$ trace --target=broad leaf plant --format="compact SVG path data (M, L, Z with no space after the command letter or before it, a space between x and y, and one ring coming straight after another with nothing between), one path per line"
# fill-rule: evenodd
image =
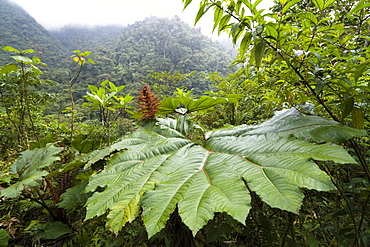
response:
M93 164L103 160L107 161L103 170L95 171L88 181L66 191L62 196L61 207L69 208L73 207L70 200L75 200L87 192L89 196L86 203L86 220L107 214L106 226L114 232L119 232L125 224L141 215L150 238L166 226L166 222L178 206L178 214L194 235L218 212L225 212L244 225L251 206L251 192L255 192L263 201L272 207L298 214L304 195L300 188L327 191L336 190L330 178L315 162L319 161L332 162L338 164L357 163L340 144L352 137L364 135L363 131L343 126L334 121L311 115L306 115L293 108L277 112L274 117L259 125L253 126L231 126L204 133L203 143L195 142L190 138L192 131L201 131L191 120L189 114L184 114L177 118L157 118L145 119L139 122L136 130L125 136L119 141L104 149L98 150L64 166L59 173L78 168L92 169ZM34 181L48 176L45 168L58 159L55 156L62 150L49 145L44 148L24 152L11 168L11 172L19 175L19 181L1 192L4 197L16 197L24 187L35 186ZM208 97L208 106L212 106L220 99ZM23 171L33 168L32 181L28 182L30 176ZM168 111L169 106L165 107L166 101L161 106ZM204 109L205 105L199 104L199 109ZM34 164L35 159L39 160L41 164ZM193 111L197 110L194 105Z
M329 191L335 189L328 175L317 166L314 161L329 161L341 164L357 163L342 147L331 142L322 143L324 137L329 137L328 132L337 140L343 140L356 135L362 135L364 132L338 125L336 122L314 116L307 116L293 108L278 113L265 124L254 126L239 126L216 130L206 133L203 145L196 144L187 138L192 124L186 115L176 119L163 119L159 118L142 122L136 131L124 138L119 144L125 148L112 156L107 162L106 169L91 177L85 191L94 193L86 203L86 219L101 215L108 211L107 226L117 233L126 222L134 220L139 214L141 207L143 220L150 237L161 230L177 206L182 220L192 231L194 235L213 217L215 212L226 212L235 219L244 224L250 208L250 192L254 191L270 206L295 213L299 211L303 197L300 187L322 191ZM105 189L100 192L96 191L99 186ZM320 144L313 143L318 140Z
M276 102L276 98L286 106L296 107L306 102L312 103L317 113L344 125L363 130L369 127L369 51L370 6L368 2L363 0L348 1L328 0L276 0L273 7L268 10L263 9L263 1L235 0L182 0L185 9L192 3L200 4L195 20L196 24L207 12L213 14L214 20L213 30L218 33L227 33L239 50L235 63L241 65L246 77L258 83L260 90L265 102ZM326 244L332 243L327 239L336 239L340 245L368 246L370 242L367 217L369 208L370 195L369 191L370 173L368 162L368 137L359 139L350 139L348 145L353 151L353 155L360 165L360 169L356 166L348 166L352 173L349 179L342 175L337 168L325 170L330 174L339 194L341 206L332 210L340 214L336 209L346 208L346 214L338 221L332 220L329 226L344 234L334 234L325 240ZM361 188L362 193L354 191L349 188ZM351 201L352 196L363 195ZM317 229L312 225L311 230ZM363 185L360 181L366 181Z
M163 100L160 104L156 101L142 111L136 112L137 122L136 130L105 148L78 154L73 161L63 162L59 157L64 149L49 144L43 148L25 151L9 169L14 178L10 186L0 191L1 198L14 198L26 194L50 178L73 171L80 174L75 177L78 182L62 194L58 206L67 210L73 210L75 202L83 203L86 212L85 221L98 217L106 217L106 227L117 234L126 224L140 218L143 222L150 238L163 229L173 213L177 212L182 221L192 232L194 236L219 212L224 212L244 225L253 204L252 199L256 195L268 206L296 214L300 211L304 197L303 190L330 191L338 190L346 205L353 229L355 247L367 241L359 239L368 220L367 205L370 199L367 187L365 203L357 216L347 197L327 167L359 163L365 178L370 180L370 173L366 158L366 143L359 143L354 137L366 136L368 99L369 45L369 25L368 2L356 1L349 5L333 4L341 1L306 0L278 0L273 10L266 14L258 7L261 1L233 0L201 0L196 22L209 10L214 10L214 28L218 33L227 32L235 44L239 44L239 53L237 62L261 84L272 90L279 88L284 92L281 96L291 108L276 112L272 118L257 125L237 125L206 131L193 121L191 114L220 104L235 103L239 97L233 94L223 98L205 96L195 99L182 95L177 98L170 97ZM109 101L113 94L111 85L107 92L91 86L92 93L88 94L89 106L110 110L110 104L103 104L103 95ZM298 105L307 102L312 103L320 116L302 112ZM76 52L75 60L81 68L87 54ZM149 93L143 101L157 98ZM194 1L182 0L185 8ZM347 147L351 148L352 157L347 151ZM71 91L74 80L69 83Z

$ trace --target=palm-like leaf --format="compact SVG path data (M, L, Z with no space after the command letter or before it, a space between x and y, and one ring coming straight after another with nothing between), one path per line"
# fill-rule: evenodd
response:
M173 151L177 150L183 146L189 145L191 142L183 138L173 137L168 138L152 130L162 131L171 136L183 136L177 131L168 131L168 127L165 125L160 128L152 121L147 123L147 128L139 127L139 130L134 132L119 143L115 144L116 146L126 144L125 150L113 156L108 162L107 169L90 179L88 186L86 187L86 191L94 191L98 186L107 187L103 192L94 194L87 202L87 219L104 213L107 209L111 210L108 216L108 220L107 225L115 231L120 230L125 223L132 220L138 215L139 211L138 203L143 192L155 185L149 179L152 173L161 166L161 165Z
M18 174L19 178L17 182L9 187L1 191L1 195L9 198L16 197L20 194L24 187L25 186L35 186L39 185L39 180L41 180L44 176L48 175L48 172L41 169L53 164L56 161L60 158L55 156L63 150L63 148L56 147L51 144L47 144L46 147L38 149L24 151L18 159L14 162L10 168L10 174Z
M197 145L186 139L187 128L191 126L184 117L178 120L162 119L147 122L135 132L123 139L120 145L125 148L110 159L105 170L90 179L86 191L94 191L100 186L102 192L96 192L87 202L87 219L103 214L109 209L107 225L117 232L125 223L134 219L139 213L139 206L143 208L143 220L149 235L152 236L163 228L177 205L183 222L196 234L213 216L215 212L225 212L244 224L250 208L250 198L246 183L250 189L254 191L270 206L296 213L300 207L304 195L299 188L305 188L326 191L335 189L329 178L312 160L331 161L341 164L355 162L341 146L330 144L315 144L299 138L326 123L327 120L312 116L306 116L294 110L282 117L278 115L269 121L269 125L263 124L254 127L242 126L225 129L209 133L203 146ZM344 126L338 134L335 124L330 121L329 125L334 125L335 140L348 138L360 133ZM289 123L286 117L296 119L295 123L282 130L284 123ZM312 134L311 140L318 140L317 134ZM308 120L317 124L307 125ZM302 117L306 121L299 121Z
M244 136L251 135L255 136L260 135L269 135L270 138L274 136L279 137L294 135L295 137L304 139L311 140L317 143L330 142L334 142L341 143L346 141L354 136L361 136L366 135L366 131L347 127L342 125L335 121L319 117L319 116L308 115L301 113L294 108L283 110L275 113L274 117L256 126L241 125L241 126L225 128L219 130L215 130L208 133L207 137L211 135L214 137L217 136L231 136L242 135Z

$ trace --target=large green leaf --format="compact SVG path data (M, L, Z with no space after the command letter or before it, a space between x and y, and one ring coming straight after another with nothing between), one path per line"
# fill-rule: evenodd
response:
M180 101L184 104L185 108L190 112L199 111L209 108L218 104L225 103L234 103L236 102L234 98L228 99L229 98L211 97L202 95L199 99L194 100L187 97L180 97Z
M18 56L11 56L15 61L20 62L27 64L28 64L32 63L32 59L29 58L24 56L16 55Z
M324 4L325 6L324 0L313 0L312 2L314 3L317 8L321 11L324 9Z
M5 229L0 229L0 247L6 247L8 246L8 242L9 238L8 234Z
M262 40L263 41L259 41L255 46L253 50L254 57L255 63L257 67L260 67L261 62L263 57L264 57L266 48L266 42Z
M250 198L248 192L239 175L232 170L227 168L228 163L232 157L229 156L225 157L221 154L214 153L202 147L189 145L179 150L168 158L154 174L150 180L157 184L155 190L148 191L145 195L142 203L144 208L143 219L150 237L164 227L167 220L175 208L177 203L179 203L179 213L185 224L188 225L195 235L209 220L213 218L214 212L226 212L242 223L244 224L250 208Z
M61 236L66 234L71 233L71 231L67 225L61 222L55 221L57 222L48 222L43 224L37 225L36 229L38 230L37 235L43 239L56 239Z
M234 127L230 127L212 131L207 133L206 137L213 136L213 137L220 136L234 136L241 135L245 136L250 135L266 135L278 137L293 135L298 138L306 139L318 143L331 142L342 143L354 136L362 136L366 135L366 131L356 129L341 125L337 122L317 116L304 114L294 108L283 110L275 113L273 118L270 119L257 126L253 126L243 125Z
M55 156L63 150L63 148L53 146L53 144L49 143L43 148L37 149L24 151L18 159L11 165L10 170L10 174L18 174L19 178L17 182L9 187L1 191L1 196L10 198L17 197L21 192L25 186L37 186L42 178L48 174L48 172L41 169L53 164L56 161L60 158Z
M2 48L2 50L9 51L17 53L20 53L20 51L14 48L9 46L6 46Z
M66 190L60 197L62 201L57 204L59 208L60 207L69 210L75 209L79 207L85 203L87 199L88 195L84 193L82 193L87 185L87 181L85 181L77 185L76 185Z
M148 181L151 175L166 159L170 153L184 146L191 144L191 142L183 138L178 138L178 136L183 137L181 133L164 125L156 125L154 121L148 121L145 125L149 128L139 127L138 131L134 132L121 141L121 145L126 142L126 149L113 156L108 162L107 169L90 179L85 191L94 191L98 186L106 187L103 192L95 193L88 201L86 219L103 214L108 209L110 209L108 216L107 226L111 228L115 231L119 231L126 222L135 219L139 212L138 204L141 196L144 191L154 186L153 182ZM166 137L156 132L162 132L172 137Z
M282 14L285 14L289 9L291 7L297 3L301 1L302 0L292 0L290 1L286 4L282 10Z
M182 103L179 100L172 97L169 97L161 101L161 105L159 107L159 114L161 114L165 115L171 113L176 112L177 107Z
M321 160L331 160L338 163L353 163L355 162L341 147L328 144L316 145L306 142L286 137L271 140L263 136L242 136L238 137L218 137L207 139L206 147L213 151L225 153L244 158L239 158L239 162L234 161L233 167L247 182L250 188L258 194L262 200L271 206L292 212L297 213L300 207L303 196L303 194L298 188L303 187L310 189L315 189L321 191L326 191L335 189L327 175L316 166L310 159Z
M194 235L213 217L215 212L226 212L235 219L244 224L250 209L250 195L246 185L258 194L264 202L273 207L296 213L300 208L304 196L300 188L314 189L320 191L329 191L335 189L328 175L319 168L313 160L335 162L341 164L356 162L341 146L329 143L319 145L305 140L305 135L310 134L310 140L321 140L315 130L324 126L334 133L334 137L349 138L359 133L348 128L338 129L336 123L314 116L307 116L296 111L290 110L281 112L266 123L256 126L239 126L208 133L204 146L195 144L185 137L192 124L184 124L187 120L184 116L178 120L170 119L159 119L145 122L138 129L121 141L126 143L126 147L110 158L105 169L99 174L92 176L85 190L95 192L86 203L87 211L86 220L108 212L107 226L117 233L125 223L134 220L143 208L142 218L150 237L163 229L172 212L178 207L180 216L185 224L192 230Z
M17 70L18 69L18 65L14 64L6 64L8 65L4 65L3 67L0 67L0 74L9 74L9 73Z

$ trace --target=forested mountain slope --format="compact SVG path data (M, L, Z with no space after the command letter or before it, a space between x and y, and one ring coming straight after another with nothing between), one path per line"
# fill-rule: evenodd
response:
M231 57L223 46L202 35L199 29L192 28L182 21L177 16L171 19L152 17L127 27L121 38L117 46L116 52L117 60L123 64L128 62L130 64L135 65L135 63L141 64L147 67L151 67L155 70L159 71L166 70L177 70L182 69L187 72L192 70L205 71L225 70L231 62Z
M48 77L56 81L60 86L47 89L53 92L61 92L73 75L74 67L76 63L70 58L73 50L92 51L91 58L95 61L94 65L86 64L74 88L76 98L81 98L85 93L88 84L98 85L104 80L109 79L117 85L127 85L126 91L137 92L143 84L153 83L148 76L151 71L158 72L168 71L170 73L180 71L186 73L197 71L195 75L182 81L181 85L200 93L209 90L209 81L203 76L211 72L217 71L224 75L229 73L229 65L233 58L232 51L202 34L200 30L189 26L178 17L166 18L151 17L125 27L112 25L95 27L67 26L59 30L48 31L19 6L7 0L0 0L0 47L11 46L19 50L34 49L37 53L32 55L40 57L42 61L50 65L46 68ZM9 54L1 50L0 62L1 66L11 61Z
M90 84L98 84L104 79L108 79L119 85L129 85L132 90L138 89L145 79L150 71L158 72L165 71L180 71L187 73L193 71L200 72L184 82L187 87L205 91L209 89L206 80L200 75L215 71L225 74L229 72L229 65L233 58L230 51L222 45L213 41L201 33L199 29L192 28L176 16L170 19L166 18L151 17L123 28L113 26L89 28L77 27L66 27L58 31L53 31L52 34L71 50L75 49L92 51L92 57L96 64L87 67L81 77Z
M14 3L7 0L0 0L0 47L11 46L19 50L33 49L38 53L37 56L41 58L45 62L51 65L56 65L61 57L65 56L67 49L56 39L32 17L24 10L19 6ZM9 56L2 50L0 50L0 65L10 61Z

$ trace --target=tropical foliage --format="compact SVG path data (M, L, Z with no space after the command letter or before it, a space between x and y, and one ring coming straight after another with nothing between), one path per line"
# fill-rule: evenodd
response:
M93 68L87 65L80 78L96 86L103 80L109 80L118 85L125 85L128 91L139 91L144 81L152 79L153 73L161 73L166 72L176 74L181 70L183 74L193 73L192 78L184 78L177 87L183 86L189 89L193 88L199 94L209 89L209 82L201 76L217 70L224 75L229 74L229 66L233 58L228 49L204 36L199 30L190 27L177 17L167 18L151 17L123 28L115 27L97 28L90 28L66 27L61 30L52 32L55 37L61 40L63 44L71 50L92 50L92 58L98 66Z
M42 121L38 121L42 112L41 105L45 105L52 100L53 95L39 90L42 86L53 83L49 80L45 80L41 79L42 72L38 66L46 65L37 57L30 58L24 55L36 52L30 49L19 51L9 46L7 46L2 49L13 53L13 62L1 67L0 72L0 90L1 88L0 99L1 109L0 116L2 120L2 134L3 138L2 143L8 146L8 150L14 149L18 146L20 150L29 147L30 136L34 136L39 143L39 136L38 132L43 128ZM12 134L7 134L7 132Z
M128 27L117 43L113 41L105 47L91 48L95 52L75 50L68 63L60 62L71 70L65 74L60 68L50 73L67 82L49 86L41 69L44 65L38 57L29 57L34 50L18 50L9 46L3 49L12 55L11 63L0 67L0 83L1 152L7 157L0 160L0 246L106 246L366 246L370 244L369 187L370 183L368 125L369 87L369 4L364 1L280 0L267 12L260 9L261 1L233 0L183 0L184 7L200 2L196 23L208 12L213 12L215 32L227 32L232 41L239 49L234 72L226 76L228 57L221 62L209 40L198 39L197 31L188 31L175 16L169 24L163 19L153 17ZM141 30L149 30L151 25L164 27L143 36ZM100 42L98 38L85 45L94 46ZM59 101L45 91L54 92L60 97ZM54 102L54 111L45 105ZM209 74L209 65L216 69ZM202 80L195 70L203 73ZM202 64L202 55L208 62Z
M302 204L303 194L298 188L315 189L321 191L328 191L336 189L329 178L311 159L319 161L332 161L340 164L357 163L342 147L330 143L317 145L306 140L320 142L335 141L340 142L357 135L364 135L361 131L342 126L335 122L313 116L307 116L294 109L278 112L275 117L258 126L237 126L205 133L205 141L200 145L191 141L188 137L195 126L185 115L177 119L149 119L141 123L137 130L107 148L95 151L82 159L62 165L58 172L50 173L39 169L51 165L56 159L55 155L62 150L49 145L44 148L24 152L21 156L10 168L11 174L15 174L19 177L17 182L1 192L3 197L12 198L18 196L25 186L29 187L40 186L36 181L80 167L89 168L103 159L109 157L104 169L91 177L84 183L70 189L61 195L62 202L57 205L69 210L75 202L81 201L80 196L76 197L79 193L95 192L86 201L86 219L102 215L108 210L106 227L118 233L126 223L134 220L140 213L143 207L142 218L149 238L161 230L178 204L178 214L194 235L213 218L215 212L226 212L238 221L244 224L251 207L250 192L255 192L265 202L272 207L297 213ZM204 109L204 104L200 105L192 111Z
M117 233L125 223L134 219L139 213L139 204L143 207L143 220L150 237L162 229L177 205L180 217L195 235L213 217L215 212L226 212L235 219L244 224L250 208L249 190L255 192L270 206L295 213L299 212L304 194L297 188L305 188L326 191L335 189L327 174L320 170L310 159L321 161L332 161L339 164L356 163L340 146L329 144L316 145L297 138L302 137L322 141L322 134L330 129L332 134L342 140L362 132L344 128L336 130L337 123L314 117L307 116L291 109L279 113L267 122L258 126L241 126L218 130L206 134L204 145L196 145L186 138L191 130L192 123L185 116L178 119L158 119L154 121L145 121L139 129L116 144L125 149L109 159L105 170L91 178L85 190L93 192L99 187L105 187L103 191L94 194L87 202L86 219L101 215L109 209L107 226ZM289 135L295 135L294 139Z

